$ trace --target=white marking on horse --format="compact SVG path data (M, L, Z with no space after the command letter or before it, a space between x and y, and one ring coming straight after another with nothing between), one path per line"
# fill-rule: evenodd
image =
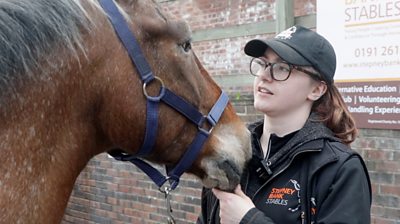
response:
M227 187L229 182L228 178L226 174L223 170L217 169L218 165L218 161L220 162L226 160L234 162L238 167L241 171L243 169L246 161L250 158L251 154L250 145L242 145L243 141L241 141L235 133L233 133L234 128L228 125L226 125L218 128L213 136L216 141L217 139L216 148L217 148L216 153L212 158L204 158L201 165L209 176L203 179L203 183L206 187L209 186L213 187L218 183L220 187ZM241 150L244 148L250 149L246 151Z

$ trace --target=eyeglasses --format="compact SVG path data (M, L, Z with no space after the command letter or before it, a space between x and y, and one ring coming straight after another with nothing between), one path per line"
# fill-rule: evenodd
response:
M259 58L253 58L250 62L250 73L254 76L258 77L261 73L261 72L265 72L268 67L270 68L270 73L273 80L280 81L284 81L288 79L293 69L303 72L311 76L311 78L315 79L316 80L321 81L320 76L321 75L306 70L298 66L293 65L285 62L279 62L271 63L263 60Z

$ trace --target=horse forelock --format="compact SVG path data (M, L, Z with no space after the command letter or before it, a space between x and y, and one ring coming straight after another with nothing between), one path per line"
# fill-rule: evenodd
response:
M0 58L0 90L3 91L13 86L14 83L25 78L32 77L32 71L36 71L35 77L46 74L43 70L46 64L48 68L56 65L58 60L62 59L62 55L55 57L51 53L56 50L65 49L70 52L76 57L79 51L85 52L82 37L82 32L90 29L93 23L83 6L81 0L59 0L55 1L37 0L0 0L0 47L1 51ZM96 5L98 4L95 0L90 0L86 3Z

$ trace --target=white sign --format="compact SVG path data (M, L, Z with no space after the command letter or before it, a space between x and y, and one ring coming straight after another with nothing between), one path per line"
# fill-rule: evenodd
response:
M335 50L337 58L337 68L335 76L335 80L341 80L346 81L355 80L359 81L366 80L400 80L400 1L378 0L317 0L317 31L331 42Z

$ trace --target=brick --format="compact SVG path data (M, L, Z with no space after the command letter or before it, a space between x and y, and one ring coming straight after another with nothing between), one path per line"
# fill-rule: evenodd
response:
M376 183L385 184L393 184L394 182L394 174L392 173L384 173L371 171L369 172L371 180L371 181Z
M394 196L398 196L400 199L400 185L381 185L380 188L380 194L390 195Z
M184 197L184 202L190 204L199 205L201 203L200 196L200 195L197 197Z
M398 161L378 161L376 165L376 171L378 171L390 173L400 173L400 162Z
M374 200L375 203L374 204L387 207L395 208L399 208L400 206L400 198L395 196L385 195L375 195Z
M395 220L392 220L379 217L373 217L372 215L372 218L371 223L374 224L397 224Z
M400 161L400 151L397 151L393 152L393 160L396 161Z
M385 208L384 213L384 217L385 217L389 219L397 219L395 220L400 221L399 219L400 215L400 208L398 207L396 208Z
M186 212L193 213L194 213L195 209L194 210L194 206L190 205L180 204L179 206L179 210Z

